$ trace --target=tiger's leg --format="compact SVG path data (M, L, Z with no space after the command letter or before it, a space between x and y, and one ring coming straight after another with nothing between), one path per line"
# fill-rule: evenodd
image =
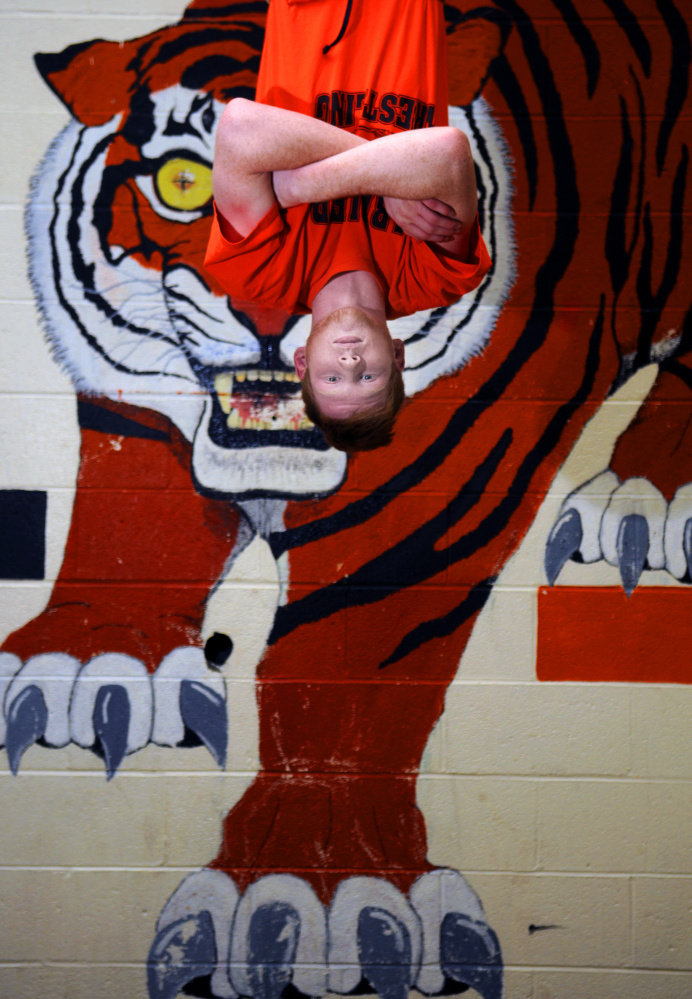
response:
M209 745L208 721L200 714L206 689L212 690L214 736L210 748L218 758L225 752L225 716L222 679L210 672L205 661L200 631L208 592L223 570L237 537L238 515L232 507L200 496L191 484L188 444L162 416L130 407L98 406L91 401L79 409L91 419L92 429L82 427L80 467L71 523L62 566L45 611L5 639L0 659L0 678L7 692L2 735L15 773L24 750L37 739L56 747L72 741L101 751L111 777L124 754L144 745L151 738L166 745L182 740L188 728ZM184 691L185 708L170 694ZM161 667L154 682L148 676Z
M376 639L371 642L371 655L346 652L345 611L294 630L271 645L258 670L261 772L224 821L223 843L211 869L186 879L164 909L150 956L150 995L173 997L183 981L210 976L212 995L278 996L288 984L307 994L349 993L357 987L402 999L414 984L428 994L476 989L487 999L502 995L501 949L474 892L457 871L436 871L428 861L424 819L416 804L416 776L428 737L443 708L445 690L471 628L471 619L446 644L432 668L427 660L430 683L410 682L431 649L381 670ZM390 607L351 607L353 633L375 635ZM431 606L419 590L404 594L396 613L412 618L414 604Z

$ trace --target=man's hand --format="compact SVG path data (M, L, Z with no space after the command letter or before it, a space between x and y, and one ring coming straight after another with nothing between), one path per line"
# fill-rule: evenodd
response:
M384 202L387 213L390 217L406 234L419 241L442 243L452 241L461 231L461 225L454 215L453 209L443 202L433 198L422 201L414 201L390 197L385 197Z

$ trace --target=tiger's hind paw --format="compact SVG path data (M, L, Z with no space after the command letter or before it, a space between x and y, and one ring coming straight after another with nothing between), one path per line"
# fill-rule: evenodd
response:
M392 883L380 878L353 876L340 882L327 910L306 880L291 874L269 874L250 885L241 898L232 880L220 871L201 871L186 878L163 909L150 952L147 971L150 999L173 999L183 987L186 994L219 999L280 999L289 996L323 996L327 991L339 994L376 993L384 999L406 999L412 987L425 995L460 994L473 987L484 999L502 999L502 959L497 937L487 923L479 899L461 875L448 869L425 873L415 882L407 899Z
M225 765L227 742L227 722L224 680L208 670L201 648L178 648L165 657L152 678L140 660L117 652L96 656L84 665L65 653L43 653L24 662L11 653L0 653L0 699L3 708L0 719L0 746L5 745L11 770L16 775L24 752L36 742L51 748L63 748L71 742L94 752L104 760L107 779L113 778L124 758L152 742L162 746L205 745L220 767Z
M633 477L621 482L614 472L607 469L566 497L546 544L544 565L549 584L553 585L568 559L590 564L602 559L619 569L622 586L629 597L636 587L644 569L664 569L678 579L689 582L692 577L692 484L680 486L670 503L652 483L641 477Z

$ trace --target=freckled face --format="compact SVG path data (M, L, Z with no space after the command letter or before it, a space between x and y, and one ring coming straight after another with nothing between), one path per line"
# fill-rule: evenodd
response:
M378 408L385 405L393 364L403 371L404 363L404 348L401 340L392 340L386 325L374 323L368 315L356 309L339 310L338 318L333 322L326 321L317 325L310 335L305 348L299 348L296 352L294 362L300 378L308 368L315 401L322 415L341 420L350 417L357 411Z

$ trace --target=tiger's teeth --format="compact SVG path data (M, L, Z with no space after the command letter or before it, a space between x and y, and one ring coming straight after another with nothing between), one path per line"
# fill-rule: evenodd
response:
M255 369L247 371L247 377L248 381L256 381L259 376L259 372Z
M236 372L235 377L238 382L242 382L245 381L247 375L246 371L240 371Z
M267 382L272 380L272 372L265 369L259 370L259 381Z
M231 409L230 402L230 398L232 394L233 386L233 375L229 372L216 375L214 382L214 387L222 410L225 414L229 414Z
M285 379L290 382L298 382L299 378L295 372L286 372Z
M285 377L286 373L282 371L277 371L273 373L274 380L275 380L279 382L283 381Z

